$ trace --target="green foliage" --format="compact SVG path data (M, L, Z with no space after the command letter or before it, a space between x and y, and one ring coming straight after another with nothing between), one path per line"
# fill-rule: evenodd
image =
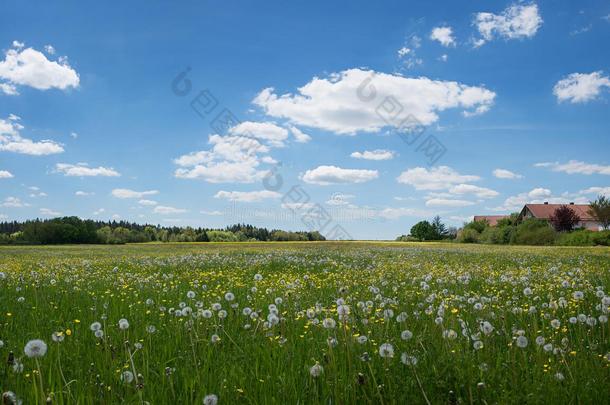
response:
M475 229L471 227L470 228L464 227L461 232L459 232L457 237L457 241L463 243L478 243L480 239L481 234Z
M434 228L430 222L424 220L417 223L412 227L410 231L410 235L420 241L424 241L437 240L438 236Z
M489 223L486 221L472 221L464 226L464 229L472 229L479 233L482 233L485 229L485 228L489 227Z
M210 242L236 242L239 240L238 239L235 234L229 231L212 230L207 232L208 237Z
M597 245L606 246L610 246L610 230L598 232L587 230L576 230L576 231L559 235L556 242L557 245L568 246L593 246Z
M610 226L610 199L600 194L595 201L590 202L590 208L589 212L594 218L598 220L604 229L607 230Z
M513 234L512 232L510 244L531 245L550 245L554 244L557 234L555 230L544 220L534 218L530 218L525 220L515 228Z

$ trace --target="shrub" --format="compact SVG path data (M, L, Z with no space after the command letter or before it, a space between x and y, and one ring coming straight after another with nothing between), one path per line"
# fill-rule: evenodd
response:
M463 243L478 243L480 238L480 233L475 230L476 229L470 228L466 228L466 227L460 232L459 232L457 237L457 241Z
M560 234L556 241L556 245L569 246L590 246L594 245L592 237L593 232L586 230L576 230L576 231Z
M530 218L525 220L515 228L511 236L510 242L511 244L534 245L550 245L554 244L557 234L555 230L544 220Z

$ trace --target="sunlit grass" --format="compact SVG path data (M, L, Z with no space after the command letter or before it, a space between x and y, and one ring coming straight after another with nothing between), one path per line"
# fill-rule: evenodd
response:
M610 383L610 348L607 315L610 303L610 250L601 248L535 248L367 243L206 244L0 248L0 360L0 389L12 392L26 404L48 401L55 403L202 403L207 395L216 395L219 403L586 403L608 399ZM28 357L23 348L32 339L42 339L48 348L41 357Z

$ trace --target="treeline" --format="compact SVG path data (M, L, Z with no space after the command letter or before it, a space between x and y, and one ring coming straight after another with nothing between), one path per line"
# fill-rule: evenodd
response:
M456 238L457 233L457 229L453 227L448 227L444 224L439 216L435 216L431 222L426 220L416 223L411 229L409 235L402 235L396 238L396 241L429 241L452 240Z
M196 228L190 227L163 227L158 225L140 224L123 221L103 221L83 220L77 217L64 217L46 220L39 219L22 222L15 221L9 222L0 222L0 244L113 244L159 242L231 242L254 241L322 241L326 239L318 232L294 232L274 229L270 230L246 224L236 224L223 229Z

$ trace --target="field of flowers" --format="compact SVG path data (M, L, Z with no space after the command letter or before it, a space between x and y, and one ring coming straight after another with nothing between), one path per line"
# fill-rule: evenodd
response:
M610 250L603 248L537 248L381 243L204 244L58 247L0 247L0 387L4 404L65 403L236 404L357 403L388 404L483 403L607 403L610 393L610 328L607 321L610 302Z

